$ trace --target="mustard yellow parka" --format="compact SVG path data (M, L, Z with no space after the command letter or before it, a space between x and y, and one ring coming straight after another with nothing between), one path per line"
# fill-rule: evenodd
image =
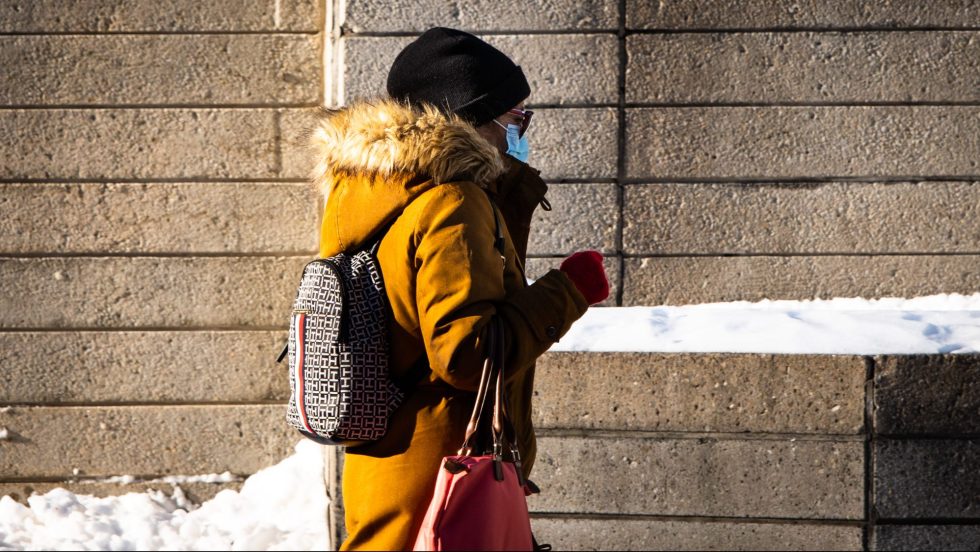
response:
M552 270L528 286L523 269L532 214L548 190L537 170L500 153L465 122L432 109L411 108L392 100L361 101L339 110L324 112L312 135L318 163L313 178L326 198L321 229L319 255L324 258L363 245L391 222L377 253L391 307L392 377L409 378L412 367L422 359L424 376L390 418L388 431L382 440L346 449L342 488L347 538L340 549L410 550L429 503L442 457L456 453L462 442L482 368L483 348L480 332L493 316L503 319L506 337L507 391L525 474L530 475L536 451L531 415L535 361L588 309L587 301L563 272ZM505 260L494 246L495 226L488 193L500 209L505 240Z

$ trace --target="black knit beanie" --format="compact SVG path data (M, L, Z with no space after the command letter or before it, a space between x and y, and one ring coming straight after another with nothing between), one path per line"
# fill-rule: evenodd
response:
M436 27L425 32L401 51L394 61L387 78L387 91L392 98L418 105L423 102L432 104L445 113L456 113L475 126L479 126L504 113L530 95L530 88L521 68L502 52L472 34L450 28Z

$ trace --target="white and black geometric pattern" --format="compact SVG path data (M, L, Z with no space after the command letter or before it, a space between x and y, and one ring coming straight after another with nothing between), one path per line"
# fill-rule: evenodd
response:
M388 305L383 280L372 249L311 261L305 266L294 305L290 324L288 349L291 395L287 408L286 419L291 426L325 440L347 445L381 438L385 434L389 415L404 401L404 393L389 379Z

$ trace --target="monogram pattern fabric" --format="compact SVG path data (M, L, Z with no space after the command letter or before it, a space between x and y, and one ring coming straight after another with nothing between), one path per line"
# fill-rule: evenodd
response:
M387 298L381 273L371 250L365 250L350 254L343 253L326 259L315 259L305 266L293 308L289 332L288 353L291 393L285 416L289 425L320 438L342 444L380 439L386 431L388 416L404 401L404 394L388 377L388 367Z

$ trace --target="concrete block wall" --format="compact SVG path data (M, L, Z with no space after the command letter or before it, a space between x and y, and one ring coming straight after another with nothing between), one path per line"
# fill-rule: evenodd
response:
M427 27L442 25L469 30L509 53L524 68L532 87L531 163L544 170L554 211L537 213L530 244L529 273L542 273L576 249L602 250L616 292L606 305L658 305L740 300L907 296L980 290L980 110L980 5L971 1L937 2L664 2L567 0L529 3L347 0L336 4L328 41L327 101L339 105L384 94L384 75L398 51ZM536 533L559 549L973 549L980 540L976 410L967 390L978 380L977 357L890 357L783 355L585 354L548 353L539 364L535 412L540 451L533 476L544 492L529 501ZM914 402L920 408L902 419L952 419L944 431L897 429L885 422ZM331 456L329 477L337 493L344 455ZM342 508L333 510L337 539L343 538ZM926 391L918 382L937 381Z
M170 487L159 477L230 472L242 478L290 454L296 437L283 424L287 383L282 367L274 364L302 263L316 252L318 205L300 166L291 162L292 122L323 101L322 45L323 6L316 0L200 2L188 0L169 2L99 0L68 2L44 1L0 2L0 190L0 423L10 437L0 442L0 493L21 497L59 485L101 494ZM188 484L191 497L202 501L228 485ZM123 474L137 477L129 484L107 483L104 479Z
M287 455L295 437L281 422L286 380L270 353L278 352L300 268L317 251L318 201L304 181L310 159L301 146L312 108L380 93L389 61L414 35L435 24L471 30L505 50L524 66L533 87L532 159L550 181L553 212L537 214L528 269L541 274L573 250L602 250L616 292L606 305L646 305L811 297L914 295L979 289L980 7L974 0L871 2L867 0L667 2L582 0L422 2L283 0L196 2L14 0L0 5L0 176L0 425L10 437L0 442L0 493L19 496L61 485L102 494L165 487L159 476L230 471L243 477ZM978 541L977 356L920 358L859 356L549 354L542 360L535 409L541 447L534 478L546 492L530 501L538 533L558 548L822 549L974 548ZM196 483L190 496L206 499L221 487ZM333 486L343 464L341 454L329 456ZM139 479L125 486L103 480L124 473ZM332 527L342 537L339 493Z
M980 420L980 355L915 355L905 356L643 353L548 353L537 364L534 418L539 450L531 476L543 492L528 499L535 536L561 550L975 550L980 540L980 449L977 437ZM327 476L335 499L331 514L336 542L343 540L342 450L329 450Z
M386 72L399 49L431 25L443 25L472 31L511 55L524 69L533 87L528 106L538 111L530 134L532 161L550 181L555 212L540 213L530 245L533 270L544 271L572 251L590 246L609 256L617 293L607 304L636 305L847 296L909 296L947 292L971 293L980 288L980 224L976 223L980 201L980 8L973 0L876 2L849 0L825 2L669 2L573 0L523 3L478 1L449 4L437 1L396 3L356 0L333 4L327 98L335 104L383 94Z

